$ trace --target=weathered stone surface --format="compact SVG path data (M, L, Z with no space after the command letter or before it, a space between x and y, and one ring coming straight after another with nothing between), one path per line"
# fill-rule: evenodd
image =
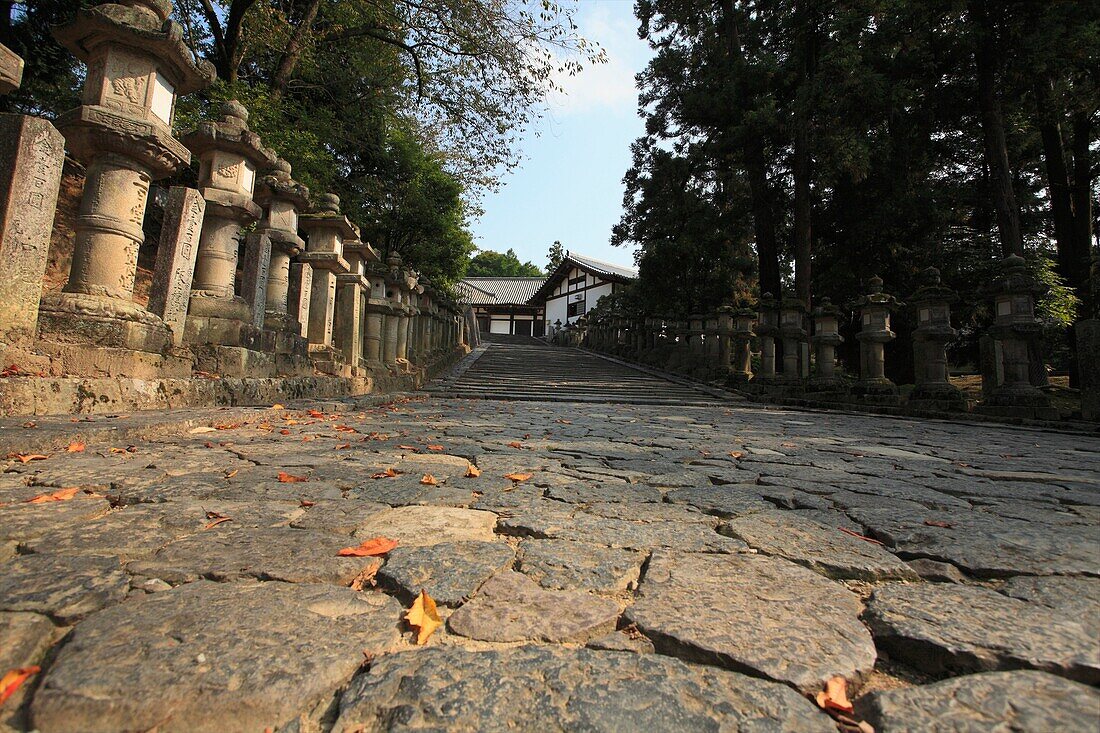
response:
M475 501L474 490L468 485L441 484L433 486L421 484L422 474L404 474L393 478L374 480L361 485L349 493L349 498L382 503L392 506L425 505L446 506L467 508Z
M877 587L869 602L865 616L878 645L895 658L932 673L955 673L1027 668L1045 671L1092 684L1100 682L1100 640L1076 621L1045 607L1007 597L985 588L955 585L910 585L892 583Z
M317 502L299 517L290 522L291 527L303 529L330 532L342 535L350 535L360 526L378 514L389 509L388 505L358 500L344 499Z
M197 504L168 503L155 505L150 504L126 507L110 511L102 516L72 525L55 528L46 533L23 543L30 552L45 554L118 556L123 562L151 555L158 549L179 537L199 531L207 521L204 508Z
M18 542L24 542L52 532L63 532L107 514L112 507L105 498L79 495L68 501L41 504L17 503L0 506L0 539ZM44 490L32 493L50 493Z
M962 731L1083 731L1095 729L1100 709L1100 691L1082 684L1038 671L1012 671L968 675L928 685L873 693L857 701L857 711L879 730L895 733L954 733Z
M918 580L917 574L903 562L879 546L851 536L836 529L784 513L771 512L732 519L720 526L719 531L741 540L762 553L785 558L834 579L854 579L870 581L889 579Z
M164 216L150 294L148 310L164 320L172 330L173 343L178 346L182 344L194 268L206 205L206 201L198 190L174 185L170 190Z
M133 730L190 731L258 730L285 725L301 716L313 716L363 663L363 653L381 654L398 644L401 604L383 595L321 585L297 585L282 583L232 584L198 582L169 591L145 596L93 615L79 624L46 675L32 705L32 724L44 733Z
M482 585L474 598L454 612L448 620L449 629L456 634L483 641L509 642L534 640L552 642L582 642L614 630L619 613L618 605L611 601L583 593L544 590L523 574L505 571L496 575Z
M382 585L397 592L408 604L423 589L438 603L450 606L458 606L484 582L498 572L510 568L515 558L515 552L509 545L502 543L468 542L447 542L424 547L397 547L389 553L377 576Z
M667 495L667 500L674 504L685 504L695 507L704 512L720 517L733 517L773 510L775 506L762 498L754 486L733 484L718 486L703 486L670 490Z
M956 567L948 563L944 563L924 558L919 558L906 562L923 580L934 582L965 583L967 579Z
M45 616L34 613L22 612L0 612L0 668L6 672L11 669L28 666L39 663L56 635L53 623Z
M572 504L598 502L649 503L658 503L662 501L662 495L659 490L650 486L624 484L580 483L549 487L546 495L550 498Z
M440 730L515 731L670 731L767 730L829 733L835 726L806 700L784 686L709 667L695 667L664 657L589 650L531 646L473 653L454 648L436 648L413 654L392 655L372 665L370 672L355 679L342 698L334 731Z
M1094 638L1100 638L1100 578L1083 577L1035 576L1020 576L1008 580L1000 590L1007 595L1054 609L1067 618L1076 620L1089 629Z
M655 652L655 648L652 642L643 635L637 632L632 634L623 629L591 640L585 646L591 649L597 649L611 651L619 651L643 654L650 654Z
M25 611L45 614L62 624L70 624L99 609L123 601L129 588L129 577L122 571L118 559L113 557L71 557L43 555L29 555L18 557L5 564L3 573L0 577L0 611Z
M817 691L828 678L838 674L853 680L872 668L877 654L870 635L857 618L862 608L858 597L834 582L785 560L757 555L676 555L663 551L654 553L634 604L624 614L664 653L741 670L793 685L804 692Z
M302 583L328 583L346 585L368 566L381 564L377 558L339 557L337 551L354 543L349 538L335 534L287 527L253 528L230 528L229 522L170 543L148 558L129 563L126 570L137 576L158 578L174 585L189 583L202 578L220 581L231 581L247 578Z
M548 589L589 590L600 592L615 592L636 588L641 566L646 557L645 552L603 547L586 543L563 540L531 540L522 542L518 570Z
M474 541L490 542L497 540L494 530L498 517L490 512L458 508L427 506L406 506L382 512L368 519L355 533L356 538L367 538L383 536L398 540L403 546L426 546L445 542Z

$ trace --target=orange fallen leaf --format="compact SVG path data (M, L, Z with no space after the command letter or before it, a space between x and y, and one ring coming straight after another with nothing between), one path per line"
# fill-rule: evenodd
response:
M109 452L113 454L121 454L136 453L137 451L136 446L131 445L124 448L117 448L113 447L109 449Z
M513 441L506 444L510 447L512 447L518 449L522 449L523 447L522 443L521 443L517 441Z
M429 451L435 451L437 452L445 450L444 446L440 445L429 444L427 447Z
M287 429L282 429L278 432L282 435L290 435L291 431Z
M834 676L826 682L825 689L816 695L816 703L824 710L835 710L850 714L854 712L854 708L848 699L846 690L847 684L846 679L841 676Z
M728 455L735 459L739 459L743 457L744 453L741 451L729 451Z
M423 485L435 486L438 485L438 481L435 477L430 474L425 474L422 478L419 483Z
M204 530L208 530L220 524L225 522L232 521L232 518L227 516L218 516L218 517L209 522L204 526Z
M342 443L344 444L339 444L334 446L335 451L336 450L343 450L348 449L351 447L350 443Z
M47 459L50 456L41 454L23 454L13 453L8 455L8 459L16 459L25 464L32 461Z
M789 448L794 448L798 446L794 443L790 442L783 442L779 445L782 447Z
M86 448L86 443L78 441L73 441L67 446L66 452L73 453L84 452Z
M945 521L939 520L925 520L923 523L928 526L943 528L952 528L955 526L953 524Z
M228 478L232 478L239 473L239 469L232 469L234 470L225 472L225 478L230 479Z
M875 539L863 535L843 527L838 527L839 531L854 537L877 545L884 546L884 543Z
M280 403L277 403L272 405L271 409L277 410L281 410L284 409L284 405Z
M323 417L323 412L315 409L311 409L306 412L310 417L319 418Z
M304 508L308 508L314 506L315 506L316 502L308 500L302 499L300 501L300 507Z
M389 468L384 471L376 473L371 476L372 479L377 479L391 477L395 477L400 474L394 468Z
M418 632L416 644L424 645L437 628L443 624L434 601L423 589L408 611L405 616L406 621L412 626L417 628Z
M337 556L352 557L381 556L386 554L398 545L399 541L380 536L364 541L360 546L344 548L338 551Z
M406 445L397 445L398 449L405 450L409 450L415 452L419 450L414 446Z
M503 475L505 479L506 478L516 482L522 482L532 478L533 474L527 473L511 473Z
M289 483L304 482L308 481L308 477L297 476L289 474L285 472L280 472L277 477L279 482L284 483Z
M41 671L39 666L30 666L26 667L13 669L4 674L0 681L0 706L19 689L19 687L31 676L36 674Z
M315 436L311 435L307 435L302 438L302 442L309 442L315 440Z
M70 488L64 488L48 494L41 494L27 500L26 503L39 504L68 500L74 497L80 490L77 486Z
M481 473L480 469L472 464L469 464L467 470L464 477L471 478L475 478L479 477Z
M370 565L365 568L353 579L349 585L354 591L361 591L368 585L373 587L375 583L374 579L381 565L376 563Z
M357 433L360 432L355 428L345 425L335 425L333 429L340 432Z

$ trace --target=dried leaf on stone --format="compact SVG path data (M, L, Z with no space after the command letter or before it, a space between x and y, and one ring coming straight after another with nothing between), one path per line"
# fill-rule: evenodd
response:
M735 459L741 459L745 454L741 451L729 451L728 454L731 457Z
M423 589L404 617L410 625L417 628L418 632L416 644L424 645L436 629L442 625L442 620L438 612L436 603Z
M211 512L207 512L207 518L213 520L204 525L204 530L208 530L224 522L232 521L232 518L217 512L209 511Z
M40 666L29 666L27 667L13 669L6 672L0 680L0 706L18 690L21 685L30 677L40 672Z
M291 431L287 429L282 429L278 432L282 435L290 435Z
M280 403L277 403L272 405L271 409L277 410L281 410L284 409L284 405Z
M51 493L38 495L30 499L26 500L26 503L39 504L55 502L68 500L74 497L80 490L78 487L60 489Z
M522 449L523 447L522 443L521 443L517 441L513 441L506 444L510 447L512 447L516 449Z
M188 430L189 434L200 434L212 432L216 432L214 428L206 426L201 426Z
M86 443L79 441L73 441L67 446L66 452L73 453L84 452L86 448Z
M315 506L316 502L308 500L302 499L301 498L299 507L303 508L307 508Z
M380 536L365 541L359 546L344 548L338 551L337 556L352 557L383 556L393 549L398 545L399 541Z
M424 474L419 483L423 485L434 486L438 485L438 481L433 475L429 474Z
M309 479L307 477L292 475L285 472L280 472L278 475L278 481L282 483L290 483L305 482Z
M440 445L430 444L427 446L428 450L438 452L445 450L444 446Z
M376 584L374 579L381 565L376 563L372 563L366 567L353 579L349 585L354 591L361 591L368 585L372 587Z
M225 478L230 479L228 478L232 478L239 473L239 469L233 469L233 470L225 472Z
M954 526L952 523L940 520L926 520L922 523L927 526L943 528L953 528Z
M418 448L414 446L406 445L398 445L397 448L401 450L406 450L416 452L418 452Z
M465 476L467 478L475 478L479 477L481 473L480 469L473 465L474 464L469 464Z
M320 418L324 416L323 412L315 409L307 410L307 414L311 417Z
M782 442L780 445L785 448L795 448L798 446L794 443L790 442Z
M853 713L853 707L847 696L847 680L841 676L833 676L826 682L824 690L817 693L816 702L823 710L835 710L847 713Z
M527 473L510 473L503 476L515 482L522 482L528 480L532 478L533 474Z
M24 464L33 461L46 459L50 456L42 454L27 454L13 453L8 455L8 459L15 459Z
M371 476L372 479L378 479L390 477L396 477L400 473L392 468L388 468L384 471L376 473Z
M335 451L336 450L343 450L348 449L351 447L350 443L342 443L344 444L339 444L334 446Z
M884 546L884 543L875 539L865 536L851 530L841 527L836 528L842 532L858 539L877 545Z

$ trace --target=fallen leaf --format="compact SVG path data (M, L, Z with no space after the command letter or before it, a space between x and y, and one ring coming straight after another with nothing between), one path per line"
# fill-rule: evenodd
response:
M310 442L314 440L316 436L311 435L307 435L302 438L302 442Z
M479 477L481 473L480 469L472 464L469 464L465 476L467 478L475 478Z
M289 474L285 472L280 472L277 477L279 482L284 483L289 483L304 482L308 481L308 477L297 476Z
M50 456L41 454L23 454L13 453L8 455L8 459L16 459L25 464L32 461L47 459Z
M429 444L427 447L429 451L435 451L437 452L445 450L444 446L440 445Z
M795 448L798 446L794 443L790 442L783 442L779 445L782 447L789 448Z
M412 451L417 452L418 450L415 446L405 445L397 445L398 449L404 450L408 450Z
M735 459L741 459L744 454L742 451L731 451L727 454L731 457Z
M240 423L218 423L214 425L216 430L230 430L235 429L240 426Z
M872 538L860 534L848 529L842 527L838 527L839 531L854 537L877 545L884 546L884 543Z
M356 433L360 432L358 430L352 427L345 425L334 425L334 430L341 432Z
M341 450L348 449L351 447L350 443L342 443L344 444L339 444L334 446L335 451L336 450Z
M310 417L319 418L324 416L323 412L315 409L311 409L306 412Z
M928 526L944 528L952 528L955 526L953 524L945 521L939 520L924 520L924 525Z
M393 549L398 545L399 541L380 536L364 541L360 546L344 548L338 551L337 556L354 557L377 556L383 556Z
M282 435L290 435L291 431L287 429L282 429L278 432Z
M32 429L37 428L37 423L34 421L29 421L22 423L22 427L28 429Z
M204 525L204 530L208 530L220 524L225 522L232 521L231 517L224 516L220 516Z
M558 418L555 422L562 424L566 424L567 425L572 424L572 421L567 419L562 418Z
M316 502L308 500L302 499L300 501L300 507L307 508L315 506Z
M0 681L0 706L19 689L19 687L30 677L40 672L40 666L29 666L27 667L13 669L4 674Z
M404 617L410 625L417 628L418 632L416 644L424 645L437 628L443 624L434 601L423 589Z
M438 485L438 482L436 478L430 474L425 474L422 478L419 483L423 485L434 486Z
M86 443L78 441L73 441L67 446L66 452L73 453L84 452L86 448Z
M48 494L41 494L27 500L26 503L39 504L55 502L68 500L74 497L80 490L77 486L70 488L63 488Z
M382 565L374 563L366 567L353 579L349 585L354 591L362 591L368 585L372 587L375 585L374 577Z
M239 473L239 469L232 469L234 470L225 472L225 478L230 479L228 478L232 478Z
M517 441L513 441L506 444L510 447L512 447L516 449L522 449L523 447L522 443L521 443Z
M200 434L204 433L215 432L215 428L205 426L201 426L188 430L189 434Z
M277 403L272 405L271 409L278 410L280 410L285 409L283 404L279 403Z
M847 681L843 676L833 676L826 682L825 689L816 695L816 702L823 710L836 710L850 714L854 711L853 707L846 694Z
M516 482L522 482L532 478L533 474L525 473L511 473L503 475L505 479L506 478Z
M390 477L395 477L400 474L396 470L392 468L385 469L385 471L373 474L371 477L373 479L378 479Z

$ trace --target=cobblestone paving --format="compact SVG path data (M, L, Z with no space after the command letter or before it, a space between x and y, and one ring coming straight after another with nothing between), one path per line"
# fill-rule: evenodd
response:
M0 708L0 729L54 731L518 731L831 731L837 725L810 700L836 674L848 678L857 716L883 731L1096 730L1100 702L1100 443L1095 438L999 427L740 407L678 407L416 399L381 405L349 401L258 412L245 421L127 445L88 444L82 452L54 451L45 460L9 461L0 483L0 671L37 664L43 668ZM436 599L445 624L422 647L401 617L423 588ZM400 543L385 559L339 556L337 552L382 534ZM59 491L62 500L32 504L27 500Z

